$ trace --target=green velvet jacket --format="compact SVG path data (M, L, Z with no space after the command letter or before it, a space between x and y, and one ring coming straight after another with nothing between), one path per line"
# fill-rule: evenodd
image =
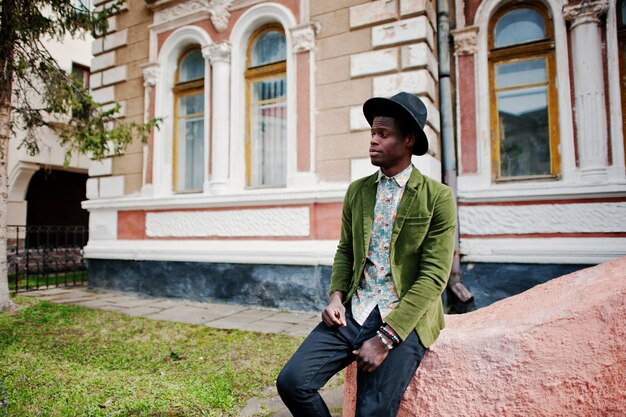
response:
M452 263L456 223L456 204L453 194L448 187L423 175L414 167L399 205L392 233L390 258L392 275L400 300L396 308L384 319L403 340L415 329L424 347L428 347L435 341L444 325L444 319L441 295L446 286ZM343 205L341 235L331 275L330 293L338 290L345 293L344 303L348 302L356 291L363 273L371 234L377 187L377 173L349 184Z

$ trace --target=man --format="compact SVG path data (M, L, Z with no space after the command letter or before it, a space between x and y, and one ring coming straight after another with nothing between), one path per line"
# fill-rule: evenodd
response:
M441 295L446 286L453 256L456 221L455 201L449 188L422 175L411 163L412 154L423 155L428 151L428 142L423 130L427 115L426 107L419 98L409 93L402 92L390 98L371 98L362 106L365 116L371 126L370 158L373 165L380 167L379 172L351 183L343 203L341 235L331 276L330 301L322 313L322 322L314 329L281 372L277 380L277 387L282 398L294 417L331 417L318 391L333 375L355 360L358 366L356 417L393 417L397 415L401 398L427 349L435 340L444 325Z

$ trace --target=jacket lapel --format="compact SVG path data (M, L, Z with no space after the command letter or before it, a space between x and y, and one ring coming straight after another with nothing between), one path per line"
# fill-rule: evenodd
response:
M378 173L376 173L366 181L362 190L363 218L363 236L364 252L367 256L371 234L376 198L377 185L376 181Z
M414 166L411 175L407 183L401 200L398 207L391 238L391 244L393 245L402 228L406 218L411 211L412 206L418 194L419 188L422 183L422 175Z

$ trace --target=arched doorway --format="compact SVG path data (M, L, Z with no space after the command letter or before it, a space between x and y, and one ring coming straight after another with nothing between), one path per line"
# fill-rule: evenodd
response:
M88 212L81 207L81 202L86 200L86 182L88 178L88 174L56 170L39 169L33 176L30 182L26 196L27 206L27 225L31 226L40 225L59 225L83 226L87 229L88 223Z

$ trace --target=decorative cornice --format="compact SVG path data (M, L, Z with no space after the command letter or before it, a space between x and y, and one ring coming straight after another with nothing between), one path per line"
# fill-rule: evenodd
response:
M230 62L231 52L232 48L230 42L226 41L222 41L222 42L210 44L202 48L202 54L205 59L209 59L210 63L214 64L217 62Z
M213 0L210 4L210 8L211 20L214 26L219 33L227 29L230 17L230 13L228 10L229 6L233 3L233 0Z
M156 85L159 75L159 67L158 63L149 62L140 66L143 70L144 82L144 87L152 87Z
M599 24L601 16L607 13L609 6L608 0L584 0L578 4L566 5L563 8L563 14L565 19L572 22L571 27L572 28L582 24L590 23Z
M154 24L159 24L176 20L180 18L195 14L205 15L210 18L212 23L218 32L224 31L228 26L230 15L228 8L234 0L192 0L182 1L175 3L171 0L160 0L148 6L155 11L154 18Z
M478 49L477 42L478 27L474 26L471 26L460 29L451 31L454 39L454 53L456 56L465 55L472 55L476 53Z
M209 4L210 6L209 0L191 0L189 1L184 1L170 6L171 2L156 2L153 6L156 8L154 16L154 23L157 24L175 20L188 15L196 13L205 13L208 15L210 11ZM158 7L162 5L164 7Z
M315 35L320 31L320 26L318 22L310 22L290 28L292 39L292 47L294 53L305 52L313 50L315 46Z

